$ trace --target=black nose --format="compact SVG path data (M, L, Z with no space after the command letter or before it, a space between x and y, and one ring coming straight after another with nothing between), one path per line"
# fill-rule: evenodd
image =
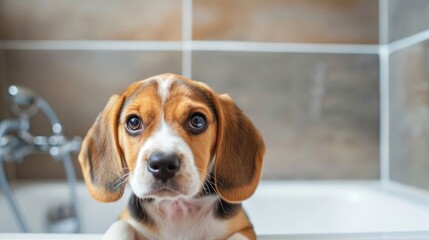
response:
M164 181L168 179L173 177L180 167L180 160L178 156L174 153L173 153L154 152L156 153L151 154L148 160L147 165L148 171L153 174L153 176L157 179Z

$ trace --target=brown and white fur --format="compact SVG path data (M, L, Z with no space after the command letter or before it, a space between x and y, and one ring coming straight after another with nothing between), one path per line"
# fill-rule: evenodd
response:
M128 182L132 190L132 195L127 207L120 216L119 220L112 225L104 235L105 239L256 239L252 226L241 206L241 202L253 194L259 182L265 148L262 138L251 122L233 102L228 95L218 95L205 84L174 74L163 74L131 84L122 94L112 96L85 137L79 157L85 182L92 196L97 200L104 202L117 201L123 194L125 186Z

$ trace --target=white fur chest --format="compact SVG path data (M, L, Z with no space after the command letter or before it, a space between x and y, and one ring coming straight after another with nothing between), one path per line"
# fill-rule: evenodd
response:
M220 221L213 215L214 207L218 199L212 196L208 196L200 199L184 200L165 200L154 204L155 206L150 213L153 217L159 229L159 239L217 239L222 238L227 230L225 222Z

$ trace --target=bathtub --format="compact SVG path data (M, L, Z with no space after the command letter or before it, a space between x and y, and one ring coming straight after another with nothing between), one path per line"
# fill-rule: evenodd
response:
M243 204L255 227L257 233L261 239L409 239L429 239L429 193L394 183L382 184L378 181L370 182L338 182L310 181L306 182L286 181L262 181L254 196ZM77 188L81 217L82 233L87 235L68 235L12 234L20 232L11 212L8 208L3 195L0 195L0 238L15 239L79 239L83 237L89 239L100 239L101 235L117 218L120 212L127 204L127 196L114 203L99 203L91 198L83 183L79 183ZM15 194L32 230L37 233L43 233L47 227L46 216L49 207L64 203L68 198L68 190L66 184L61 182L20 182L13 184Z

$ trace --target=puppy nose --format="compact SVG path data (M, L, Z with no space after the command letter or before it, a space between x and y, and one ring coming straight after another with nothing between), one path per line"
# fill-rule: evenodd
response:
M153 174L153 176L157 179L164 181L168 179L173 177L180 167L180 160L178 156L174 153L173 153L154 152L156 153L151 154L148 160L147 165L148 171Z

